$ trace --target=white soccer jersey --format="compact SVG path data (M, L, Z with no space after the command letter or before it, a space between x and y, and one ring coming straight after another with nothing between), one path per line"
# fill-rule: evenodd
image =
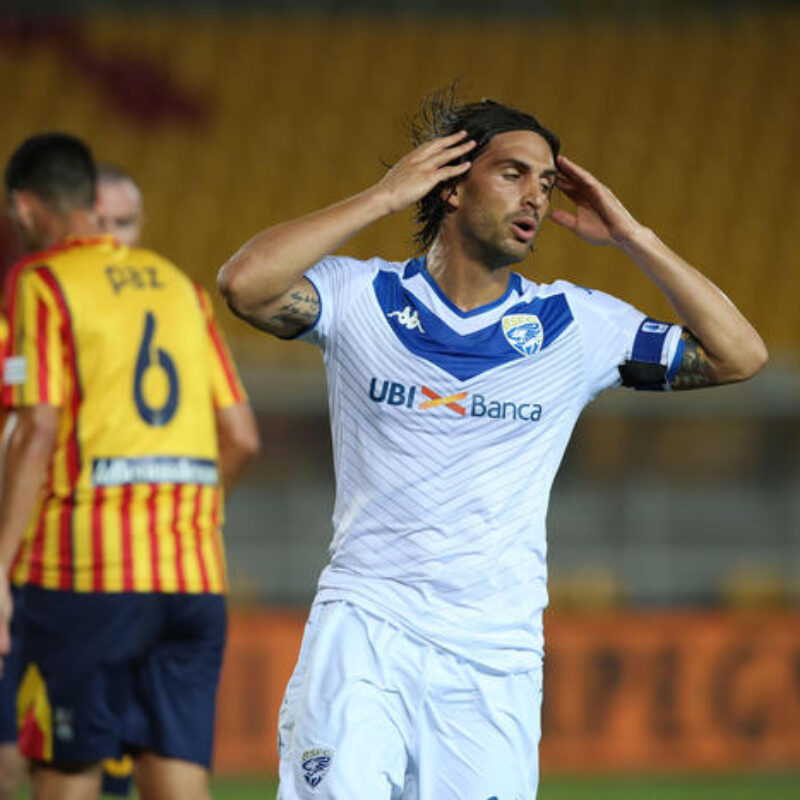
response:
M327 374L337 488L331 558L319 581L317 603L342 598L464 657L505 673L531 669L543 653L542 612L547 603L545 518L551 485L580 410L601 390L620 383L619 366L629 361L652 366L664 389L681 357L680 327L648 319L635 308L608 295L562 282L539 286L513 273L503 298L466 313L452 304L429 275L423 258L400 263L329 256L306 274L321 296L319 319L302 337L322 347Z

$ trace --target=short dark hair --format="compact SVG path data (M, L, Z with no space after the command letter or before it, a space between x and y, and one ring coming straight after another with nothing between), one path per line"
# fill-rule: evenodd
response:
M57 132L35 135L23 141L10 158L5 168L5 190L8 198L14 190L30 191L57 210L66 211L77 209L90 209L94 207L97 175L94 161L90 149L79 139L71 135Z
M424 98L419 113L409 121L409 132L412 143L416 146L435 138L451 135L465 129L469 138L475 140L476 145L469 153L451 162L458 163L468 159L472 161L484 150L495 135L506 132L521 130L530 130L542 136L550 146L554 159L558 156L560 145L558 137L530 114L488 99L467 103L458 103L454 88L450 87ZM428 249L436 236L447 209L447 202L441 198L441 183L418 201L415 219L418 227L414 237L422 250Z

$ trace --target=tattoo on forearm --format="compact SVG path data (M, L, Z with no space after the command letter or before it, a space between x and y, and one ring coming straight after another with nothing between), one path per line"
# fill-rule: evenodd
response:
M718 381L705 351L699 340L690 332L684 329L682 336L684 347L681 363L670 384L673 390L686 390L716 385Z

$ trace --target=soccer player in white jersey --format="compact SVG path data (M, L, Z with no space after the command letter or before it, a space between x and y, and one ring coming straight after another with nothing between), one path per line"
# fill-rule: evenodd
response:
M233 310L255 326L283 338L302 337L321 346L328 377L337 487L331 561L322 573L295 671L287 689L280 718L280 799L331 798L354 800L532 800L537 792L543 610L547 602L544 523L550 487L579 411L600 390L621 384L637 388L682 389L743 380L758 372L767 357L762 339L721 291L632 217L605 184L560 153L558 139L529 114L488 101L461 105L440 97L427 105L416 131L420 143L372 187L333 206L266 229L244 245L220 271L220 288ZM657 322L619 299L561 281L543 286L511 272L531 252L536 233L547 217L595 245L615 246L657 284L670 301L681 323ZM423 256L399 263L330 255L352 235L378 219L416 204ZM574 211L549 209L554 188L574 202Z

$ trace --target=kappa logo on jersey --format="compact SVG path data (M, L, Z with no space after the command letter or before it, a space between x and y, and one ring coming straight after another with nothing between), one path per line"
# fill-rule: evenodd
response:
M475 393L471 396L465 391L450 394L440 393L424 385L419 388L419 393L427 398L415 406L419 387L386 380L381 381L373 377L370 381L368 396L375 403L421 411L444 408L462 417L483 417L494 420L506 420L532 422L538 422L543 412L540 404L526 402L522 403L487 399L483 394ZM470 397L469 405L465 402Z
M395 311L387 313L387 317L396 318L398 323L409 330L418 330L424 334L425 330L420 322L417 310L412 310L410 306L406 306L402 311Z
M327 748L314 748L303 752L301 759L301 767L304 779L311 788L316 788L324 778L330 767L334 753L333 749Z
M543 328L538 316L529 314L512 314L502 317L502 328L506 339L515 350L524 356L533 356L541 349L543 342Z

